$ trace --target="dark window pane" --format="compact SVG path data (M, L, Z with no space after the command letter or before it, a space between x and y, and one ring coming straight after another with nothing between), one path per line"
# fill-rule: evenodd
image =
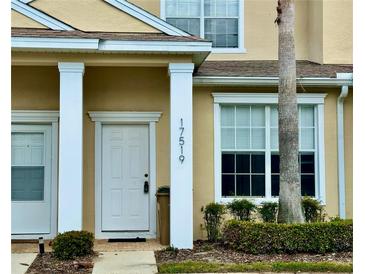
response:
M313 173L315 172L314 163L314 154L301 154L301 173Z
M271 178L271 190L272 196L279 196L280 176L278 175L272 175Z
M222 154L222 173L234 173L234 154Z
M252 175L252 196L265 196L265 176L263 175Z
M271 156L271 173L280 173L280 167L279 169L280 165L279 156L280 155L274 154L272 155Z
M251 163L251 172L254 173L265 173L265 156L262 154L252 154L251 157L252 162Z
M250 173L250 155L248 154L236 154L236 172L239 173Z
M235 196L234 178L234 175L222 175L222 196Z
M313 175L301 175L301 192L302 196L315 196L315 176Z
M30 167L23 166L21 167L12 167L11 180L11 197L12 201L40 201L44 199L44 167Z
M248 175L237 175L236 179L237 187L237 196L250 196L250 176Z

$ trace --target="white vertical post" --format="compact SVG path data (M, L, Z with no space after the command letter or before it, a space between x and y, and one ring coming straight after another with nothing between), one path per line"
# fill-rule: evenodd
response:
M72 230L82 230L82 195L83 165L82 161L83 141L83 85L84 63L62 63L58 64L60 75L60 116L59 149L59 185L58 232L62 232Z
M170 182L171 186L170 193L170 244L177 248L193 248L193 173L192 130L192 73L195 65L191 63L176 63L174 64L169 64L170 86L170 154Z

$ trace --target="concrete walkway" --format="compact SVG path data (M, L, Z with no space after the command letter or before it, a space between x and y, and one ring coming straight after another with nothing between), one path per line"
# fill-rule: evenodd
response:
M106 274L104 273L113 274L152 274L157 273L157 269L156 262L153 251L124 251L120 252L101 252L94 262L93 274Z
M11 273L14 274L24 274L37 256L37 253L12 253L11 256Z

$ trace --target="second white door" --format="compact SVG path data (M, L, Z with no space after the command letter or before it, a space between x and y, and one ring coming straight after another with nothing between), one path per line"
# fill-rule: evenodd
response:
M149 231L149 160L148 149L149 131L147 125L104 125L102 132L102 231Z

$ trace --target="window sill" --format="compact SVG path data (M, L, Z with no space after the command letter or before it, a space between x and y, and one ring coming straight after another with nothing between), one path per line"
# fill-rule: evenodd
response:
M244 48L212 48L212 53L221 53L225 54L238 53L247 53L247 50Z
M269 198L261 197L263 198L255 197L251 197L253 198L247 197L222 197L215 202L217 202L221 204L227 204L231 202L236 199L246 199L252 202L256 205L260 205L265 202L278 202L280 198L276 197ZM321 201L320 201L318 197L315 198L322 204L320 205L327 205Z

